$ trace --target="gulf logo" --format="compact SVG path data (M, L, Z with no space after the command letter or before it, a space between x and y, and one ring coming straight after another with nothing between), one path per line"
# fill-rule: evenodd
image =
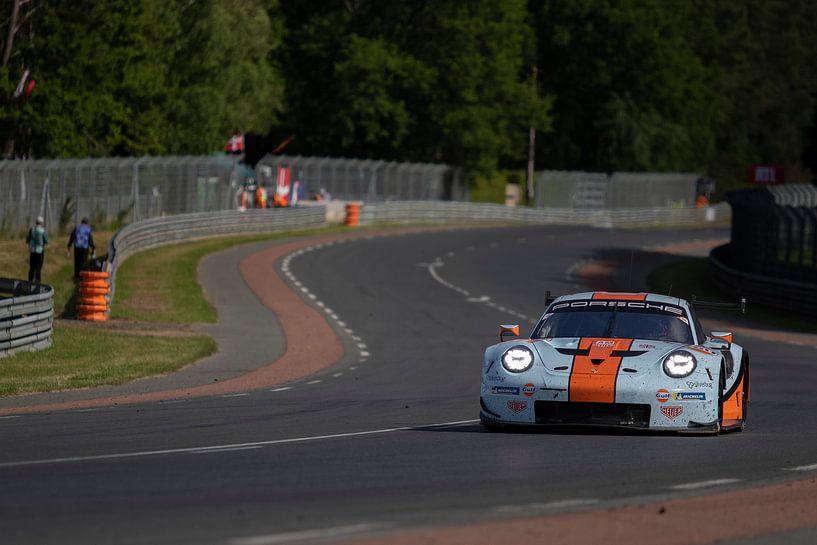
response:
M664 403L668 401L670 398L670 393L665 389L658 389L655 396L657 401L660 403Z
M534 395L535 391L535 385L531 383L526 383L522 388L522 393L527 397L531 397Z

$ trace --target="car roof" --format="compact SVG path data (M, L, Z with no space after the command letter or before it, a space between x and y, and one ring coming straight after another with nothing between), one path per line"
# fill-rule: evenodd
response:
M554 303L577 300L599 300L622 301L644 301L649 302L671 304L683 307L684 309L689 310L689 305L686 300L674 297L658 294L643 292L617 292L596 291L592 292L583 292L561 296L555 299Z

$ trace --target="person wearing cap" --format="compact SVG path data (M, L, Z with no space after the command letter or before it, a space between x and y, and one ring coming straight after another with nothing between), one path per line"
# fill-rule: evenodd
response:
M41 273L44 261L44 251L45 247L48 243L48 238L47 233L44 227L44 220L42 216L37 216L35 226L30 229L26 238L26 242L29 248L29 265L28 282L41 283Z
M81 270L85 267L88 260L89 250L93 252L95 248L92 234L92 230L87 217L83 217L79 225L74 228L70 236L67 246L66 254L70 257L70 249L73 243L74 249L74 278L79 278Z

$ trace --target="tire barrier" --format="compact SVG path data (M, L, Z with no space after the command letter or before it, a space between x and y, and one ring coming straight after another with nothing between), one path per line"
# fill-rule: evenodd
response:
M52 343L53 321L53 290L51 286L30 283L20 280L0 278L0 358L22 351L34 351L49 347Z
M109 279L110 275L108 271L80 271L80 277L81 277L76 309L77 313L77 319L87 321L107 321L110 309L110 299L109 295L110 291Z
M358 203L347 203L345 207L346 213L344 222L346 226L354 227L359 225L360 221L360 211L361 205Z

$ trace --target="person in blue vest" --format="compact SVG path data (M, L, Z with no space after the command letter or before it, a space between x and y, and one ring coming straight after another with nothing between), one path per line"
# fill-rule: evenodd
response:
M41 283L41 275L44 259L44 251L45 247L48 243L48 238L47 233L44 227L44 220L42 216L37 216L35 226L30 229L27 235L26 241L29 247L30 256L29 257L29 265L28 282Z
M75 227L71 234L67 246L66 254L70 256L70 249L73 243L74 249L74 278L79 278L81 270L86 266L89 255L89 249L92 253L95 249L91 228L88 218L82 218L81 223Z

